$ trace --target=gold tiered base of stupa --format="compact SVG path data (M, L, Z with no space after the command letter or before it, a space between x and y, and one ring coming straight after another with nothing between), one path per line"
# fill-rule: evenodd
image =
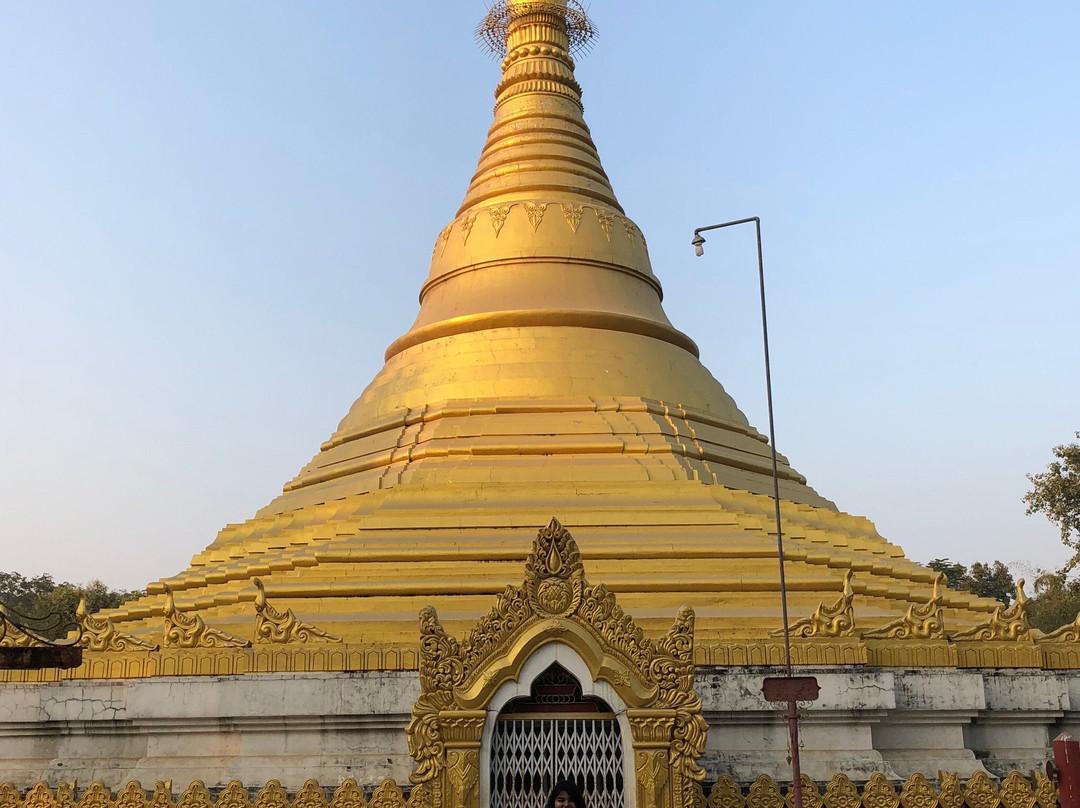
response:
M461 209L437 237L413 328L388 347L385 364L319 452L278 497L249 522L225 528L183 573L150 585L146 596L109 613L87 642L89 660L75 676L128 676L261 670L395 668L416 666L417 612L433 604L450 632L470 626L515 579L536 531L554 517L572 530L591 580L604 583L647 632L661 633L684 603L696 610L698 663L723 665L775 664L782 660L781 619L769 447L697 357L697 348L666 318L643 232L620 208L585 125L570 47L576 32L561 3L508 0L506 45L492 126ZM1006 612L994 601L938 588L933 572L908 560L865 519L840 513L781 458L779 473L795 661L816 664L1066 666L1078 664L1073 635L1035 642L1020 605Z

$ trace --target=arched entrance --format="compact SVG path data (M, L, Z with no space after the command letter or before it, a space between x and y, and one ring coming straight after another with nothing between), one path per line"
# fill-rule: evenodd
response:
M612 708L598 697L583 695L580 681L557 662L553 662L531 684L529 696L513 698L497 715L491 730L489 782L491 808L542 808L555 782L565 779L573 780L582 791L590 808L624 808L624 756L620 725Z
M586 581L580 553L570 533L555 520L539 532L525 564L523 585L505 588L493 607L460 641L445 632L432 606L420 610L420 696L414 705L408 731L409 748L418 765L411 778L418 788L409 802L445 808L537 808L547 796L545 779L565 775L584 777L584 790L598 793L593 808L688 808L701 798L695 783L705 776L696 761L704 750L707 729L693 685L693 610L683 606L666 635L648 639L602 584L592 586ZM574 712L564 718L583 723L560 724L539 708L547 701L567 698ZM527 767L516 780L513 768ZM604 760L594 756L604 744Z

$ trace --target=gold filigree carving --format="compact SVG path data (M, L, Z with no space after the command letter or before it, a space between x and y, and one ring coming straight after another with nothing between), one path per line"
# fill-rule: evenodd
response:
M479 212L474 211L463 215L457 222L462 233L462 244L466 245Z
M488 209L494 231L497 239L504 225L509 212L513 206L511 203L499 206L495 206Z
M614 222L615 216L612 214L604 212L599 209L593 208L599 224L607 240L610 242L611 238L611 228Z
M299 791L297 791L292 802L292 808L327 808L328 803L324 789L313 779L308 779L304 783Z
M804 774L802 778L804 808L998 808L1057 808L1057 795L1047 775L1035 770L1030 779L1018 771L1011 771L998 786L983 772L976 773L963 785L955 773L937 772L942 789L937 794L922 773L911 774L897 795L895 787L879 772L859 789L843 774L834 775L821 795L818 784ZM306 781L291 803L277 779L268 782L252 801L242 783L233 780L214 800L201 780L191 783L176 804L177 808L434 808L431 790L425 785L414 786L407 801L395 780L385 780L374 790L369 801L356 781L348 778L327 802L326 791L315 779ZM667 792L671 784L662 748L638 749L633 758L638 781L638 806L668 805L685 808L792 808L793 799L790 787L782 800L779 785L767 775L758 776L745 799L739 786L729 775L722 775L713 786L706 801L696 786L690 789L690 802L683 803ZM12 783L0 783L0 808L119 808L173 805L171 781L157 783L150 801L138 780L129 782L112 798L110 792L99 780L90 784L76 804L73 785L60 782L54 794L44 782L34 784L23 799ZM440 803L440 808L462 808L458 798ZM465 783L472 804L476 804L475 783ZM469 756L469 766L475 766L478 758Z
M21 626L11 619L6 608L0 603L0 647L48 647L54 645L45 638Z
M580 204L564 203L560 206L567 222L573 233L577 232L583 213L583 208Z
M430 789L424 783L414 786L405 805L405 808L433 808L433 801Z
M623 217L622 221L627 238L630 244L634 246L637 227L631 220Z
M767 775L760 775L750 787L746 799L746 808L784 808L784 801L778 785Z
M945 638L941 588L945 575L940 573L935 577L931 599L924 605L911 604L908 609L906 615L878 628L863 632L862 636L868 638L897 639L941 639Z
M257 794L255 802L258 808L289 808L289 802L287 793L278 780L270 780Z
M975 773L967 782L964 791L964 800L968 808L996 808L1000 801L996 788L985 772L980 772Z
M745 801L740 787L729 774L723 774L717 780L710 791L707 803L708 808L745 808Z
M33 788L29 790L23 801L23 808L55 808L56 802L52 792L44 782L39 782Z
M1042 808L1055 808L1058 804L1058 792L1053 781L1047 774L1036 769L1033 771L1034 783L1034 791L1037 804Z
M81 597L75 613L76 622L78 626L78 642L85 649L98 652L115 651L126 651L138 649L157 650L159 645L138 638L116 628L111 619L104 617L96 617L89 614L85 599Z
M964 797L961 787L958 774L954 772L948 772L938 771L939 788L938 801L940 808L961 808L964 804Z
M166 647L192 648L215 647L249 647L252 643L221 630L207 626L199 615L185 615L176 609L172 588L164 584L165 596L163 644Z
M257 577L252 579L257 591L254 605L256 612L256 637L258 642L275 643L342 642L342 638L327 632L299 619L290 608L282 612L276 609L267 602L265 588L261 580Z
M529 221L535 233L542 219L547 208L547 203L539 203L526 201L522 203Z
M176 804L178 808L212 808L212 799L210 794L204 783L200 780L196 780L189 785L187 789L184 790Z
M863 808L899 808L899 797L893 785L879 772L875 772L864 786L862 802Z
M589 654L599 653L599 675L635 704L630 719L637 760L646 767L647 778L637 782L648 794L668 794L677 804L688 805L695 799L694 784L706 776L696 762L704 751L707 730L700 700L694 692L693 610L683 606L669 631L657 641L649 640L603 585L588 585L580 552L571 534L554 518L540 531L526 560L524 583L504 589L489 613L480 618L460 643L444 630L433 607L420 610L420 696L415 703L407 732L410 752L418 764L410 780L429 786L434 806L475 804L484 711L479 709L501 676L511 675L512 659L539 636L583 643Z
M113 808L113 802L109 790L99 781L94 781L82 795L78 804L80 808Z
M1017 582L1017 593L1015 602L1010 607L998 606L987 621L972 628L952 635L951 640L996 641L1017 641L1030 637L1030 629L1027 618L1027 597L1024 592L1025 581L1021 578Z
M251 804L247 790L240 781L233 780L228 783L226 787L218 796L215 804L217 808L250 808Z
M937 808L937 797L932 786L922 774L916 772L906 781L901 790L900 797L900 802L903 808Z
M75 783L70 783L62 782L57 786L56 793L56 800L58 808L72 808L76 805L75 792ZM173 805L170 799L169 806Z
M374 792L369 804L369 808L402 808L405 804L403 793L394 780L386 778Z
M19 808L21 803L20 794L11 783L5 782L0 784L0 808Z
M801 638L838 637L852 636L854 632L853 593L852 584L853 573L850 569L845 572L842 595L831 607L821 603L811 616L797 621L789 627L790 636ZM785 630L780 629L771 632L772 636L782 636Z
M116 808L147 808L148 804L147 794L138 781L129 781L121 790L117 795L115 803ZM220 798L217 805L222 806Z
M1036 794L1028 780L1015 769L1002 781L999 792L1000 801L1004 808L1034 808L1036 801Z
M364 793L353 778L348 778L338 787L330 801L330 808L367 808L367 804Z
M451 223L445 226L437 238L435 246L433 248L433 253L441 247L440 255L444 254L453 228L453 221Z
M1073 622L1064 625L1055 630L1050 633L1038 638L1037 642L1047 642L1076 643L1080 642L1080 614L1079 612Z
M800 779L802 789L802 804L803 808L823 808L823 798L816 784L807 774L803 773ZM785 800L785 805L789 808L797 808L795 803L794 794L794 789L789 787Z
M833 777L826 787L823 799L826 808L861 808L861 799L856 787L847 776L841 773Z

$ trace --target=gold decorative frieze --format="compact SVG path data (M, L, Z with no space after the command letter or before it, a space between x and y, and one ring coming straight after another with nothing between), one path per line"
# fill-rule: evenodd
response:
M945 576L940 572L935 578L931 597L925 605L911 604L904 616L877 628L862 632L862 638L901 639L945 639L942 603L943 599L941 589Z
M309 779L291 795L276 779L263 785L252 799L248 787L236 780L231 781L215 797L202 781L191 782L175 800L171 781L158 781L150 793L136 780L128 782L113 795L99 780L76 792L74 785L62 783L54 791L44 782L37 783L23 795L10 783L0 784L0 808L124 808L432 808L430 792L422 786L413 787L408 797L393 779L386 779L379 785L365 789L350 778L341 783L328 801L326 791L317 781Z
M486 211L491 222L496 239L514 210L518 207L524 216L530 227L531 232L536 233L544 220L548 208L556 204L561 211L564 219L572 234L578 234L585 210L591 210L606 240L610 242L612 230L618 222L621 226L630 245L635 247L639 238L645 247L645 237L640 229L632 220L605 207L547 200L524 200L471 209L443 228L436 240L433 252L443 255L455 229L461 233L463 245L467 244L477 218Z
M1067 624L1046 635L1035 635L1035 642L1042 655L1044 667L1055 669L1073 669L1080 668L1080 613L1072 623Z
M831 607L821 603L810 616L799 620L792 624L789 629L791 638L817 638L844 637L853 636L855 624L853 608L854 593L852 587L853 572L849 569L845 572L842 595ZM771 632L771 636L782 636L784 632L782 628Z
M185 615L176 609L173 592L170 586L164 585L165 598L164 617L163 646L189 649L196 648L246 647L252 644L248 641L219 629L210 627L197 615Z
M350 778L341 783L327 801L328 790L312 779L291 794L276 780L271 780L250 797L251 789L238 781L231 781L215 798L200 780L184 789L175 800L171 782L158 782L152 792L145 791L138 781L131 781L113 794L99 781L79 790L63 782L54 790L41 781L24 793L9 783L0 784L0 808L129 808L355 808L429 808L434 806L429 788L414 785L409 795L393 780L385 780L377 786L362 787ZM802 778L804 808L997 808L1057 808L1057 792L1050 778L1036 770L1030 777L1013 770L997 785L981 771L963 784L955 773L938 772L934 778L939 784L936 789L922 772L913 774L898 789L878 772L861 786L839 773L826 783L817 783L804 774ZM690 803L673 802L674 808L794 808L790 784L784 793L775 781L763 774L745 789L726 774L718 778L705 798L698 787ZM647 771L650 757L646 756L637 761L639 771ZM460 808L452 803L444 803L442 808Z
M254 606L256 611L256 638L258 642L275 643L342 642L341 638L327 632L299 619L291 609L286 609L284 613L276 609L268 603L263 582L257 577L252 580L257 590Z
M1025 581L1022 577L1017 582L1016 600L1010 607L998 606L987 621L972 628L952 635L954 641L968 640L975 641L1016 641L1030 638L1030 629L1027 618L1026 605L1028 600L1024 592Z
M80 598L76 611L76 622L78 626L78 642L86 650L98 652L119 652L139 649L148 650L157 650L159 645L138 638L128 633L118 630L108 617L96 617L88 613L85 598Z

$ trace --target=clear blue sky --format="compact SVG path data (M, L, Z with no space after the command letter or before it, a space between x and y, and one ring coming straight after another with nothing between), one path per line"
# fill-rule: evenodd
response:
M67 2L2 1L0 35L0 569L134 588L182 569L225 523L248 519L311 457L380 366L384 348L411 324L435 235L454 216L490 122L498 66L471 41L483 2ZM693 227L755 214L764 221L779 448L819 491L849 512L868 516L913 558L994 559L1053 567L1066 558L1052 525L1024 514L1025 473L1040 470L1080 426L1080 342L1077 338L1080 190L1079 4L992 2L594 2L589 7L601 36L579 66L587 118L620 201L646 234L671 320L700 343L703 359L760 429L766 429L752 231L716 233L701 260L688 245Z

